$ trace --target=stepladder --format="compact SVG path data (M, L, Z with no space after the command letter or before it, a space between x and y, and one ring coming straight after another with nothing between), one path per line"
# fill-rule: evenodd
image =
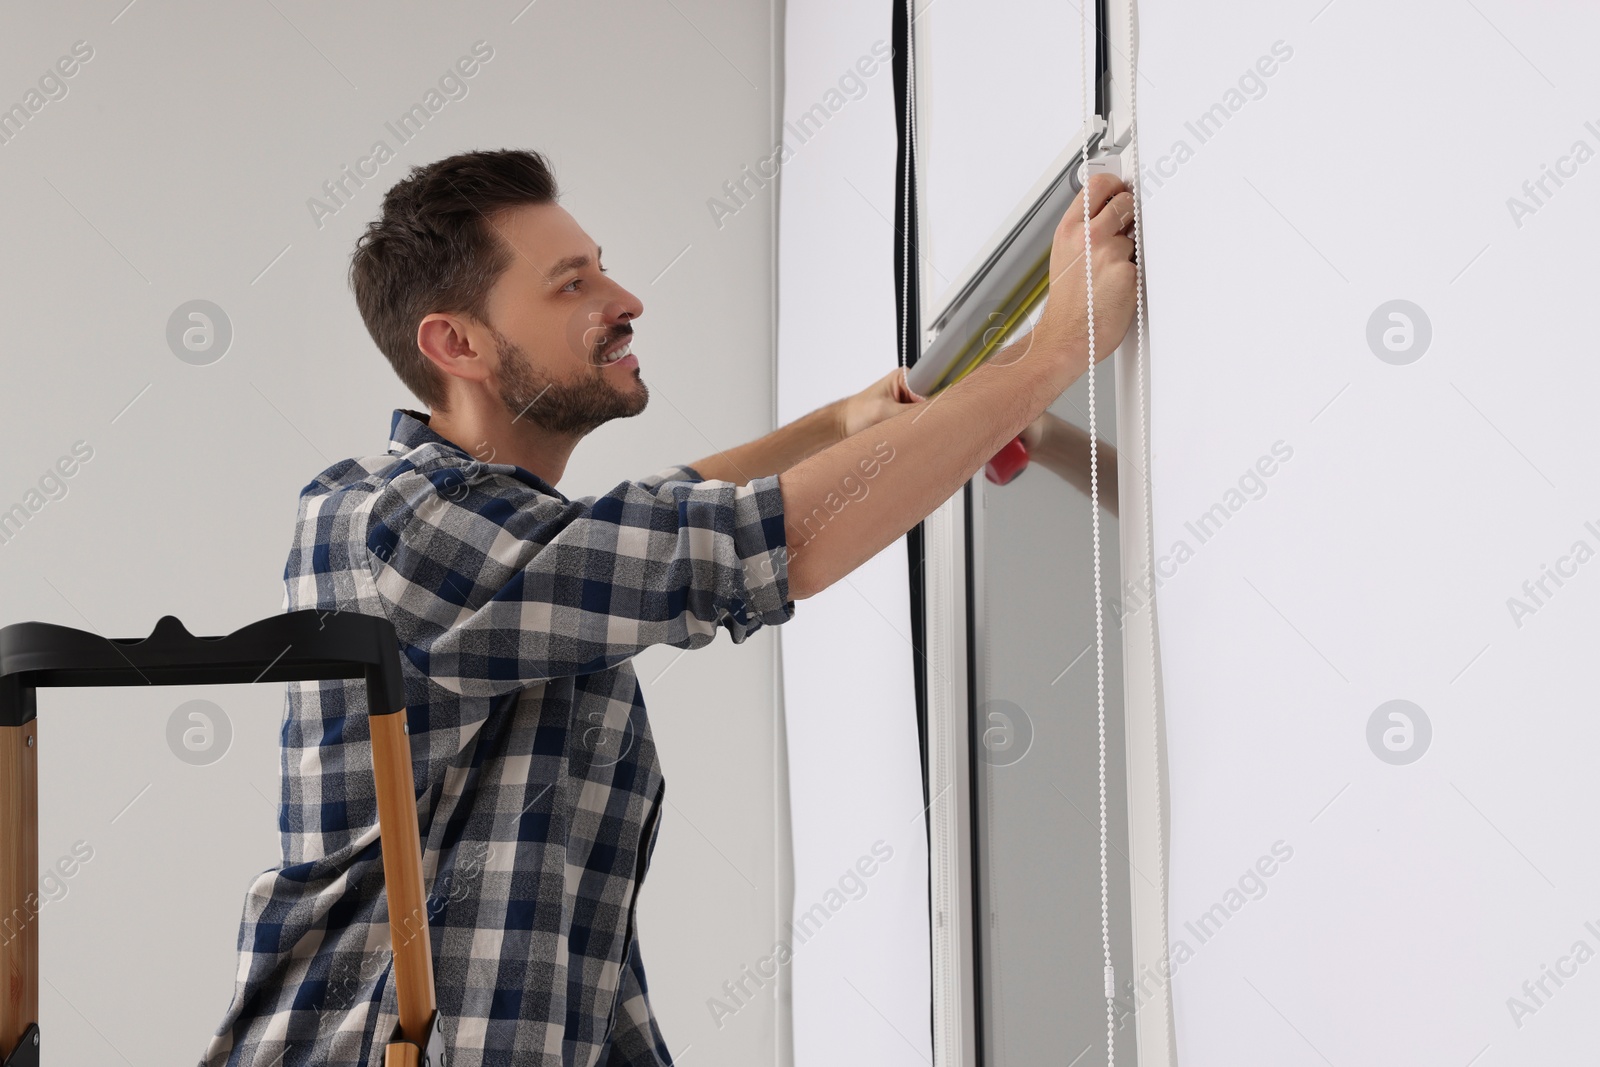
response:
M420 830L397 636L388 619L362 614L308 609L269 617L219 637L196 637L171 615L162 618L147 637L120 639L50 623L22 622L0 628L0 921L7 935L0 938L0 1067L37 1067L42 1062L39 1014L39 873L38 689L66 687L208 685L360 678L366 682L374 779L398 1016L392 1034L386 1035L384 1067L447 1067L437 1009L422 862Z

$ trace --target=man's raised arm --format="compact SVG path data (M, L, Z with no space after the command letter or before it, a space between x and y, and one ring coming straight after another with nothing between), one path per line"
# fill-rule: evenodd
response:
M781 473L825 448L914 405L901 399L898 390L902 374L898 368L860 392L830 403L794 420L754 441L705 457L690 465L705 480L724 480L744 484L752 479Z
M823 590L890 544L946 501L1009 441L1032 422L1088 367L1088 334L1081 192L1058 224L1050 255L1051 298L1034 330L928 402L913 406L796 464L779 476L786 519L788 589L791 599L803 599ZM1124 233L1131 218L1131 196L1119 179L1100 173L1089 181L1097 358L1104 358L1119 344L1131 321L1136 273L1132 263L1133 243Z

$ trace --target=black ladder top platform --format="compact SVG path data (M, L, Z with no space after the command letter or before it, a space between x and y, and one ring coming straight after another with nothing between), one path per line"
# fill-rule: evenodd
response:
M196 637L173 615L161 618L146 638L106 638L91 632L44 622L22 622L0 628L0 726L19 726L35 718L37 687L227 684L365 677L370 715L392 714L404 708L404 693L397 635L387 618L348 612L306 609L269 617L219 637Z

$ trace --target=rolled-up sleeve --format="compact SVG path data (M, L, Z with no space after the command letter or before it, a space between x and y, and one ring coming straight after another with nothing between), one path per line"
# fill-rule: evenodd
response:
M466 696L495 696L546 678L590 673L613 667L653 644L698 648L712 641L720 626L738 643L756 629L791 619L782 497L776 474L739 484L704 480L690 467L676 466L644 479L620 483L604 494L567 501L507 479L456 465L396 476L373 503L366 537L377 594L413 664L435 683Z

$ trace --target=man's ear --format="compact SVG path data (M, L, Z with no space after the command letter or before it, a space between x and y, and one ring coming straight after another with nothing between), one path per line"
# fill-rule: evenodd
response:
M473 327L470 333L468 320L460 316L447 313L434 313L425 316L418 326L417 343L420 350L442 374L470 382L483 382L489 378L493 370L490 360L472 341L472 332L481 336L487 332L480 327Z

